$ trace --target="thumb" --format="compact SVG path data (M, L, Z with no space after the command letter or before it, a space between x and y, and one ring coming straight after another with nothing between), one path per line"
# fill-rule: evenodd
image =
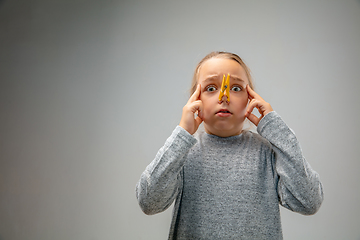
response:
M201 123L203 122L202 117L201 119L198 115L195 119L196 128L198 128Z

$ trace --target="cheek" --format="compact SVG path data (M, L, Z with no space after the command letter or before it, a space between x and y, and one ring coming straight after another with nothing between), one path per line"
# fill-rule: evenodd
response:
M210 112L211 112L213 108L211 104L210 105L208 101L203 101L203 113L206 115L210 114Z
M235 99L236 98L232 98L234 99L234 102L235 100L237 104L236 108L237 108L239 112L244 112L244 114L246 110L249 102L249 99L247 97L243 96L243 97Z
M214 97L203 96L199 98L202 102L203 106L203 118L206 119L210 117L213 113L215 106L217 103L217 98L215 99L213 99Z

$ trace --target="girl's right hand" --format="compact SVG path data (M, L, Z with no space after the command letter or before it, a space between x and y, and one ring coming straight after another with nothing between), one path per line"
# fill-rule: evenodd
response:
M203 105L201 99L200 101L201 88L200 84L198 84L196 90L189 99L187 103L183 108L183 110L181 120L179 125L191 134L194 134L197 130L199 126L202 122L203 121L202 117L202 113ZM195 118L194 114L197 114L196 118Z

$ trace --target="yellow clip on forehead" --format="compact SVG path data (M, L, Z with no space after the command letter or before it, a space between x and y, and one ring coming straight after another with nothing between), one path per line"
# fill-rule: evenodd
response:
M221 102L225 92L227 99L228 104L230 101L230 96L229 92L230 88L230 74L228 74L226 80L225 79L225 75L224 73L222 83L219 95L219 101Z

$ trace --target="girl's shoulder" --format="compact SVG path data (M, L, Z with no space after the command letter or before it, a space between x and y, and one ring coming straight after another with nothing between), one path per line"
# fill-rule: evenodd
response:
M242 134L244 135L244 141L246 141L252 144L260 145L269 147L270 148L272 147L271 143L266 139L263 137L258 133L254 131L248 130L244 130Z

